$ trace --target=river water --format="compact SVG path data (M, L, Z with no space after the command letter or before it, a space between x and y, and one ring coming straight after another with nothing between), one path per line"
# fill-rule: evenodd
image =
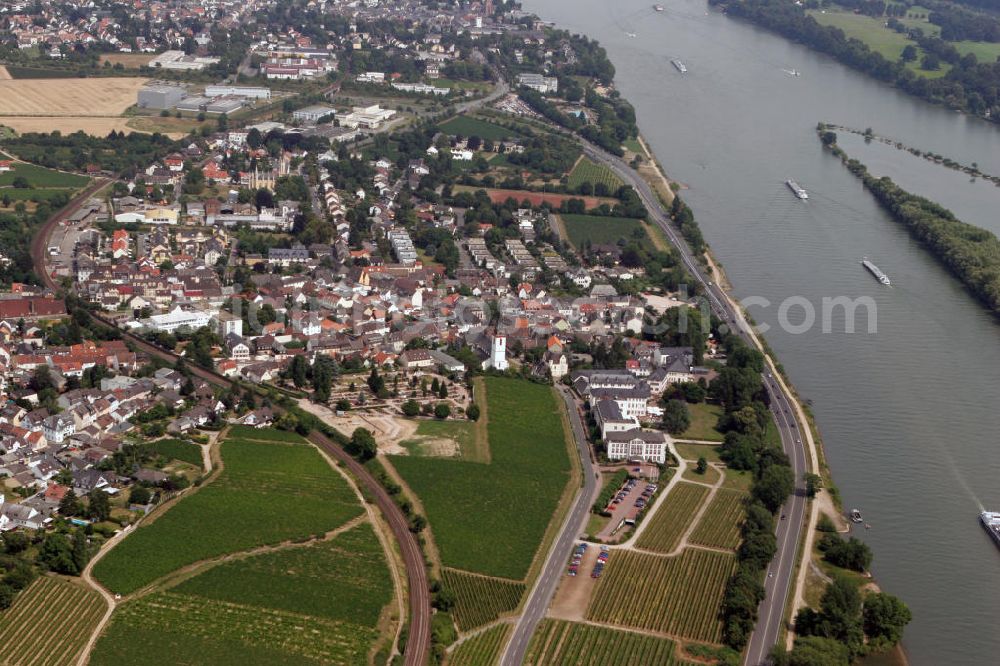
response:
M899 226L885 215L839 161L822 150L813 130L819 120L865 129L1000 174L1000 128L910 98L803 47L713 11L701 0L666 0L666 12L656 13L647 0L524 0L525 8L556 24L600 40L617 69L617 87L636 107L640 128L671 177L688 187L683 193L740 298L766 299L771 305L748 307L757 321L772 327L766 335L802 396L812 402L829 461L846 507L860 507L872 529L855 532L874 548L874 571L883 589L904 599L915 614L903 643L914 665L995 663L1000 652L1000 554L976 521L981 504L1000 511L1000 325ZM841 145L873 170L948 206L968 222L1000 232L1000 188L939 167L893 148L842 134ZM831 332L822 332L822 298L871 296L877 308L877 332L869 334L863 309L854 334L844 332L844 316L831 317ZM802 334L780 329L781 302L798 296L815 308L817 323ZM881 287L858 263L866 255L892 277L893 288ZM782 182L791 176L811 193L808 203L796 200ZM792 325L804 321L801 304L785 313ZM682 76L668 61L681 58L690 71Z

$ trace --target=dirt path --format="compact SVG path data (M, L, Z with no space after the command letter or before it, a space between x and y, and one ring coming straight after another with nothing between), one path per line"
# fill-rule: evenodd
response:
M380 455L379 459L390 478L401 487L404 494L411 503L415 513L426 517L427 513L421 501L386 457ZM431 525L427 524L421 533L424 539L424 546L426 555L431 564L431 573L439 579L441 575L442 563L439 550L436 545Z
M684 473L688 466L686 461L677 453L673 440L667 435L667 445L670 452L678 462L678 466L673 475L646 516L638 526L632 535L625 541L612 548L624 548L629 549L633 548L635 543L651 522L656 513L664 503L669 496L671 491L681 480Z
M76 662L76 666L84 666L88 661L93 648L107 623L110 619L117 605L117 600L111 593L93 579L92 572L94 566L132 530L126 529L119 532L107 542L89 562L81 574L81 580L87 585L99 593L105 601L107 605L106 611L98 623L94 628Z
M4 65L0 65L0 80L12 80L12 77Z

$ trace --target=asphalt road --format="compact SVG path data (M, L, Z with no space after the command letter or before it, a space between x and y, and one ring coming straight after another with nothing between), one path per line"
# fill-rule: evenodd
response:
M386 520L399 546L407 577L410 616L408 637L404 652L404 663L408 666L424 666L428 660L431 640L430 623L431 612L429 587L423 555L414 535L410 532L407 519L380 483L360 464L337 444L318 431L313 431L308 438L317 446L344 463L374 499ZM45 262L49 237L56 224L65 219L98 190L110 181L93 183L42 226L31 243L31 256L37 273L47 287L57 291L58 286L49 274ZM129 332L120 331L124 339L137 349L173 363L181 357L164 350ZM228 388L233 382L219 374L192 364L187 364L188 369L195 375L216 386ZM109 320L94 312L93 317L110 328L119 329ZM273 406L277 413L281 407Z
M573 506L549 552L547 559L531 591L501 660L501 666L516 666L522 663L530 640L538 624L545 614L551 602L558 584L568 563L572 548L585 526L597 487L597 473L593 467L584 423L570 388L557 384L558 389L567 407L582 467L583 485L576 497Z
M776 644L784 621L784 610L793 583L798 543L803 527L806 502L804 483L807 460L791 397L777 380L765 373L764 380L784 450L789 456L795 477L795 491L782 509L783 519L778 519L776 534L778 550L768 569L765 585L766 597L758 609L758 621L745 654L744 665L752 666L766 663L772 646ZM649 212L650 219L660 227L678 251L687 270L703 287L711 309L751 346L759 347L750 333L750 325L730 302L720 287L706 275L683 239L671 224L668 214L650 185L622 159L581 140L585 154L591 159L608 167L636 190Z

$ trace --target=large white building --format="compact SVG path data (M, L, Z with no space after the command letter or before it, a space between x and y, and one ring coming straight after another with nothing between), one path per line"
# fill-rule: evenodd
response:
M554 77L546 77L540 74L534 73L523 73L518 75L518 84L536 91L543 94L554 93L558 92L558 79Z
M216 85L210 85L205 88L204 96L211 98L223 96L237 96L256 99L271 99L271 88L263 87L234 86Z
M178 305L170 312L163 314L153 315L143 322L151 328L169 333L185 327L195 330L204 326L210 325L213 316L211 313L200 310L184 310Z
M393 117L397 111L390 109L381 109L378 104L365 107L353 107L351 113L339 118L340 126L354 129L360 127L366 129L377 129L380 125Z
M609 432L606 438L607 452L608 458L612 460L641 460L662 464L666 463L667 445L665 436L661 432L636 429L632 430Z

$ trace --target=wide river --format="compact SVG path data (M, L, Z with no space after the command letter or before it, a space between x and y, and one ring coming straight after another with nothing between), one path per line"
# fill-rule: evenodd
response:
M704 0L663 0L667 11L655 13L649 0L524 0L525 8L556 24L599 40L616 66L618 88L636 107L640 128L671 177L681 182L706 238L729 275L739 299L764 298L771 304L748 307L757 321L772 326L766 335L802 396L811 401L844 506L860 508L872 529L855 531L874 548L874 571L883 589L906 600L915 616L903 642L913 665L997 663L1000 647L1000 554L976 521L981 504L1000 511L1000 326L901 227L887 217L838 160L822 151L814 130L818 120L864 128L1000 175L1000 128L910 98L803 47L708 9ZM904 152L841 134L841 145L873 169L948 206L967 221L1000 232L1000 189L930 164ZM868 334L864 310L859 311L856 333L846 334L843 315L832 319L830 333L822 330L822 298L871 296L877 308L877 333ZM788 298L806 299L816 311L816 324L803 333L780 329L780 305ZM858 263L867 255L893 279L892 288L881 287ZM791 176L811 193L808 202L796 200L782 182ZM801 303L785 313L793 325L804 321ZM669 63L680 58L690 71L683 76Z

